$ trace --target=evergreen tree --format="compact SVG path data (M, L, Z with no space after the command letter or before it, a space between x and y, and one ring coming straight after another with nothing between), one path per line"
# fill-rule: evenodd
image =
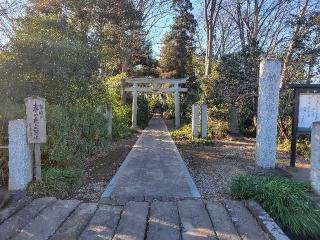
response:
M164 45L161 51L160 58L160 75L163 77L172 77L176 78L193 75L192 63L192 59L195 52L194 39L196 28L196 21L191 11L193 10L192 3L188 0L176 0L173 2L173 6L177 14L175 21L172 27L170 32L166 34L163 41Z

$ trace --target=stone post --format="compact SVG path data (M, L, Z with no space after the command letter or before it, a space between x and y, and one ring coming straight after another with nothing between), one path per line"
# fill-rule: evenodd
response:
M199 119L198 112L199 114L198 104L193 104L192 107L192 134L193 138L197 138L199 137L198 120Z
M108 137L112 138L112 106L111 104L107 104L106 109L107 126L107 131Z
M207 138L207 104L202 104L201 109L201 137L203 138Z
M30 147L27 141L27 128L26 121L22 119L17 120L9 121L9 165L9 179L8 190L25 190L33 177L33 169L32 152Z
M311 180L311 184L315 192L319 195L320 195L320 122L315 122L312 124L311 135L311 161L310 159L311 166L311 170L310 174Z
M180 101L179 86L176 82L175 85L175 126L176 128L180 127Z
M276 155L277 133L277 120L278 116L279 94L280 81L281 67L281 62L277 60L273 59L265 59L260 64L259 84L258 107L257 129L256 144L256 160L258 165L263 168L274 168L276 163Z
M136 88L137 88L137 84L135 84L132 86L136 89L132 92L133 97L132 110L132 128L137 128L137 96L138 94Z
M97 113L102 113L102 107L103 106L99 105L97 107Z

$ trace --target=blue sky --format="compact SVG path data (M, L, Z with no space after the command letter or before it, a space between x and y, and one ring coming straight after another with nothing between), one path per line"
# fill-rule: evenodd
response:
M158 22L159 28L154 28L149 37L153 47L153 54L156 58L157 57L159 56L162 45L162 39L165 33L169 31L170 31L170 27L173 23L174 21L173 16L169 16L162 19ZM196 17L201 11L201 4L203 0L191 0L192 3L194 8L193 13Z
M157 25L158 27L154 28L151 32L149 36L149 38L152 44L153 48L153 54L156 58L157 57L159 56L162 45L162 39L165 33L169 31L170 31L170 27L173 23L174 22L173 15L169 16L166 16L159 21ZM194 15L199 15L199 14L201 10L201 4L203 0L191 0L191 1L193 5L194 9L193 11ZM6 38L0 33L0 43L5 43L9 40Z

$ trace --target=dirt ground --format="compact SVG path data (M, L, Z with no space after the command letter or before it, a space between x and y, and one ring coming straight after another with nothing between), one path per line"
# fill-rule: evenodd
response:
M210 145L197 144L187 141L176 141L177 146L183 158L186 162L200 193L204 198L213 200L220 200L226 197L225 191L227 190L231 180L234 176L247 173L256 173L260 170L255 165L255 143L254 139L242 138L241 139L229 140L216 140ZM277 166L281 167L281 169L286 169L289 164L289 158L288 154L279 152L277 158ZM297 165L308 165L301 159L299 159ZM279 171L281 172L275 174L285 175L289 173Z
M130 151L137 140L140 133L138 133L127 139L124 139L116 141L102 149L86 159L86 164L85 168L86 170L82 186L73 190L66 198L73 199L77 199L85 201L97 202L100 198L107 185L123 162L127 155Z
M225 198L228 187L233 177L242 174L248 173L261 174L267 173L257 167L255 163L255 139L240 137L238 138L232 138L221 140L214 140L212 144L208 145L201 144L190 141L181 141L175 140L177 146L188 167L191 174L201 194L205 199L216 200L220 200ZM297 180L306 181L309 179L309 171L310 165L307 160L297 156L296 168L289 168L290 157L289 154L282 152L277 152L277 165L278 167L275 171L267 172L273 175L278 175L296 178ZM171 122L167 122L168 128L172 130Z

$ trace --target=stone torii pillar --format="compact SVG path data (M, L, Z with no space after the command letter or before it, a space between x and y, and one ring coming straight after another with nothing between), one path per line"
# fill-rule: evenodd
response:
M175 83L174 88L175 86L175 126L176 128L180 127L180 98L179 87L178 83Z
M133 88L134 90L132 92L133 99L132 108L132 128L137 128L137 94L138 96L137 88L137 84L135 83L133 84Z
M124 81L134 85L131 87L125 88L125 91L132 92L133 99L132 106L132 127L137 129L137 98L138 92L174 92L175 106L175 126L178 127L180 126L180 92L187 92L188 89L179 87L179 84L187 83L188 77L179 79L171 79L151 78L146 77L144 78L129 78ZM175 85L172 87L161 87L160 88L161 84L170 84ZM144 86L139 87L138 84L144 84ZM153 85L146 88L146 84Z

